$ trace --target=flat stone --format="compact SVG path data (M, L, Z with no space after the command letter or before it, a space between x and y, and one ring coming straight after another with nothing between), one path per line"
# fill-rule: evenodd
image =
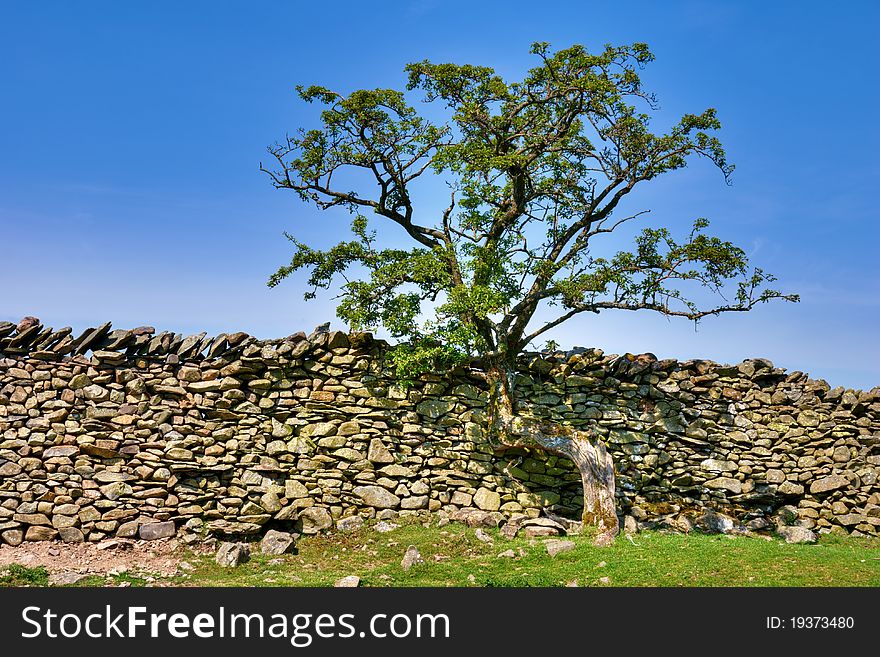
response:
M810 493L813 494L823 493L849 486L849 480L844 476L835 474L818 479L812 482L810 486Z
M349 516L339 519L336 523L337 530L342 531L353 531L362 528L365 523L364 519L358 515L352 515L354 516Z
M561 553L574 550L576 544L572 541L557 539L549 539L544 541L545 548L550 557L554 557Z
M349 575L336 580L334 583L334 587L341 588L349 588L358 587L360 583L360 577L353 575Z
M58 534L58 531L50 527L32 525L28 528L25 534L25 541L41 541L52 540L56 538Z
M22 468L18 464L11 461L6 461L0 465L0 477L10 477L18 475L22 472Z
M337 431L336 425L328 422L321 422L323 423L310 424L302 428L299 435L305 437L313 437L311 438L335 435Z
M172 521L164 521L162 522L157 522L141 524L138 529L138 533L141 539L146 540L154 540L171 537L175 535L176 531L175 523Z
M498 512L491 512L471 507L466 507L453 512L452 519L456 521L461 522L471 527L496 527L504 520L504 516Z
M43 458L70 457L79 453L79 449L77 446L69 445L64 445L60 446L54 446L43 451Z
M737 463L732 461L716 459L706 459L701 462L700 467L704 470L716 472L732 472L738 469Z
M357 487L353 490L354 494L360 497L365 504L372 507L380 509L388 509L397 508L400 504L400 498L380 486L371 485Z
M83 573L68 571L57 573L51 573L49 576L48 582L50 586L66 586L76 584L90 577L89 573Z
M416 411L420 414L430 419L436 419L449 412L453 407L453 403L434 399L429 399L418 404Z
M738 480L728 477L719 477L705 482L705 486L709 488L727 490L735 494L740 494L742 491L742 483Z
M231 536L240 535L248 535L260 532L262 528L261 524L243 521L217 520L213 520L208 523L208 530L212 532Z
M64 542L78 543L84 541L85 539L83 532L77 527L68 527L59 529L59 537Z
M94 475L94 480L103 483L107 483L126 482L135 480L138 477L127 473L110 471L108 470L102 470Z
M402 498L400 504L400 509L421 509L428 508L429 504L429 500L428 496L425 495L421 496L413 496Z

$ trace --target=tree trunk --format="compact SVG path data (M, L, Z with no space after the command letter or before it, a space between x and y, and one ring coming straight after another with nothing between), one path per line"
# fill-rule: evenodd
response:
M602 439L594 432L580 431L564 426L521 415L517 410L512 388L513 368L495 365L487 369L487 376L490 386L489 419L490 436L501 449L516 447L538 449L569 458L575 463L581 476L584 502L582 519L585 526L595 526L598 530L597 542L603 542L617 535L619 529L615 501L615 481L613 461Z

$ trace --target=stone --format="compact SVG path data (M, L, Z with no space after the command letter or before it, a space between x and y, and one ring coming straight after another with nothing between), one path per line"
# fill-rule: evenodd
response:
M780 537L784 538L786 543L794 544L797 543L816 543L818 539L814 532L803 527L797 526L788 526L782 525L777 528L777 533Z
M59 528L59 537L63 542L76 543L84 542L85 537L81 529L74 527Z
M377 532L386 533L392 531L398 527L398 525L384 520L377 522L374 528Z
M407 549L402 560L401 565L404 571L408 571L415 565L425 563L418 549L414 545L410 545Z
M394 463L394 458L390 451L386 448L381 439L373 438L370 442L368 450L367 459L374 463Z
M61 446L57 446L46 449L43 453L43 458L72 457L79 453L79 449L77 446L69 445L65 445Z
M334 587L339 588L351 588L358 587L361 581L359 577L355 575L350 575L337 579L334 583Z
M625 534L632 535L638 533L639 531L638 521L631 515L627 515L624 519L624 525L623 529Z
M76 584L90 577L91 575L87 573L82 573L70 571L65 571L58 573L50 573L48 581L49 586L67 586Z
M735 462L725 460L713 459L707 459L701 462L700 467L704 470L716 472L731 472L736 471L738 466Z
M475 536L479 541L492 545L494 541L491 536L490 536L481 528L477 528L475 531Z
M172 537L176 532L175 522L171 521L163 521L161 522L156 522L141 524L138 529L138 533L141 539L149 541Z
M362 516L354 515L337 520L336 525L337 530L345 532L358 530L364 526L365 522Z
M531 518L523 521L523 531L524 535L532 537L543 536L555 536L567 533L564 525L554 519L548 518Z
M262 528L260 524L242 521L217 520L213 520L208 523L207 527L210 532L232 536L239 535L248 535L260 532Z
M289 479L285 481L285 491L284 496L289 499L300 499L309 497L309 491L302 483L294 479Z
M50 527L31 525L26 531L24 539L27 541L46 541L55 539L58 534L58 531Z
M110 396L110 392L106 389L100 386L92 384L82 389L83 395L87 400L98 402L106 401Z
M11 461L6 461L0 465L0 478L7 477L12 477L17 475L22 472L22 468L18 464Z
M299 435L303 437L309 437L314 438L326 436L335 435L337 431L336 425L328 422L323 422L321 423L311 424L302 428Z
M435 399L430 399L418 404L416 410L418 413L432 420L436 419L447 413L452 409L453 405L452 403Z
M473 500L475 505L480 509L487 511L497 511L500 509L501 499L499 494L484 488L479 488L474 495Z
M509 549L502 552L497 555L497 558L516 558L517 554L511 549Z
M429 507L429 500L428 496L412 496L408 497L402 498L400 505L400 509L423 509Z
M76 390L84 388L91 385L91 380L89 376L85 373L81 373L73 376L70 380L69 384L68 384L71 389Z
M3 543L7 544L13 547L20 545L24 540L24 531L17 529L9 529L4 531L0 532L0 539L2 539Z
M769 469L766 474L766 479L768 483L781 484L786 480L786 475L782 470L774 469Z
M470 507L456 510L452 517L453 520L464 523L471 527L497 527L504 519L503 515L499 513L494 513Z
M111 470L103 470L94 475L94 480L101 483L105 483L126 482L136 480L135 476L127 473L110 471Z
M293 550L295 543L293 536L289 533L269 529L263 537L260 543L260 550L262 554L277 555L285 554Z
M576 544L572 541L556 539L549 539L544 541L544 545L550 557L554 557L561 553L574 550Z
M379 509L390 509L397 508L400 504L400 498L380 486L370 485L357 487L353 489L354 494L360 497L364 504Z
M130 485L124 482L115 482L99 487L103 495L110 500L114 501L120 498L120 497L132 495L133 491Z
M250 554L250 546L245 543L241 543L223 542L219 547L215 556L215 562L222 567L235 567L249 560Z
M810 484L810 494L820 494L847 487L849 485L849 481L845 476L835 474L817 479Z
M697 522L697 526L701 529L709 533L731 533L735 528L737 523L735 519L725 514L717 512L711 509L706 509Z
M728 477L719 477L708 481L705 484L706 487L716 489L723 489L735 494L739 494L742 493L742 483L738 480Z
M333 521L332 517L327 509L320 507L309 507L301 511L299 515L299 519L302 524L302 533L307 534L316 534L333 526Z
M785 481L776 488L779 494L789 496L801 496L804 492L804 488L803 486L790 481Z

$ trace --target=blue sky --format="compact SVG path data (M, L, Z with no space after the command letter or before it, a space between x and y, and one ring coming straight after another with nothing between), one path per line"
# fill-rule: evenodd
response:
M781 289L802 294L803 303L766 305L751 313L707 319L695 333L692 323L629 313L577 318L551 336L564 345L598 346L612 353L651 351L661 357L700 357L731 363L756 355L844 386L868 389L880 383L880 257L880 224L874 198L880 173L876 34L880 23L880 3L864 1L831 6L823 2L470 2L421 0L414 2L259 3L239 2L78 2L3 3L0 7L0 320L34 314L50 325L80 328L111 319L118 328L145 324L182 332L245 330L261 338L282 336L334 318L331 298L303 302L301 279L268 290L265 279L291 256L282 230L322 246L343 235L349 218L305 208L292 194L274 190L257 170L267 144L314 119L314 109L296 102L294 84L320 83L342 91L363 87L401 87L405 63L422 59L491 65L513 80L534 64L527 47L536 39L557 45L648 42L657 58L642 78L661 100L658 129L685 113L716 106L725 129L720 134L737 169L730 187L708 166L695 166L668 176L632 198L633 205L652 209L651 221L683 227L697 215L711 218L714 232L745 247L755 264L777 274Z

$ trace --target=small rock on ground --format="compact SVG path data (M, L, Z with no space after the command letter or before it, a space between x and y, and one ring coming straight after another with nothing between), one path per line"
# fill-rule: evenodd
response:
M350 575L341 578L335 581L334 587L343 588L349 588L358 587L360 583L360 578L354 575Z
M217 551L215 558L217 564L224 567L235 567L242 563L248 561L250 554L250 545L243 543L237 543L225 542L220 545Z
M479 528L475 530L475 534L476 538L482 542L489 544L493 544L494 542L491 536L489 536L486 532Z
M423 564L424 561L418 549L411 544L407 549L402 561L401 564L404 570L407 571L415 564Z
M89 577L89 575L84 573L70 572L62 572L60 573L56 573L50 574L48 582L50 586L62 586L75 584Z
M549 556L554 557L561 553L570 551L575 548L575 543L571 541L556 539L550 539L543 542Z
M263 554L276 555L282 555L292 550L294 546L294 539L291 534L274 530L269 530L264 536L260 543L260 550Z
M777 532L780 537L784 538L786 543L794 544L799 543L817 543L817 536L813 531L799 526L785 526L783 525L778 527Z

